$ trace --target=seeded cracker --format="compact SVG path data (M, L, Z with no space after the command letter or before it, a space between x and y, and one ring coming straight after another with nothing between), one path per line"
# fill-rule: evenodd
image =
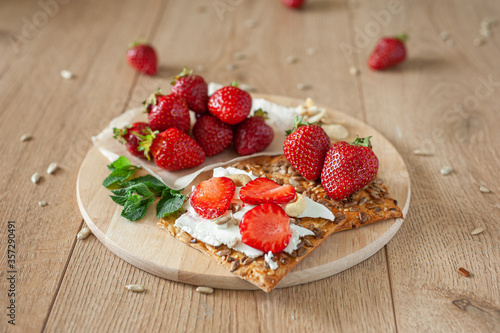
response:
M333 233L362 226L391 218L402 218L403 215L396 202L387 191L383 184L381 179L377 179L365 188L342 202L333 201L327 197L320 183L308 181L295 172L283 155L273 157L269 156L263 156L230 165L242 169L250 170L274 180L293 185L300 194L307 196L331 209L335 217L334 222L320 218L294 218L290 221L314 232L314 236L306 236L301 239L301 246L290 255L283 252L273 255L273 261L279 266L274 271L265 260L263 256L253 259L248 258L241 252L231 249L224 245L214 247L193 238L173 225L182 212L159 220L158 225L179 240L198 250L222 266L266 292L272 291L288 272L315 249Z

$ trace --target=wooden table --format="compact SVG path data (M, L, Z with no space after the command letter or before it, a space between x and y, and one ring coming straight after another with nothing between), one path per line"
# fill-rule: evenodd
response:
M0 3L0 61L1 185L0 199L1 233L1 331L25 332L100 331L204 331L227 332L288 331L329 332L394 331L491 332L500 328L500 227L499 173L500 157L500 68L498 63L500 26L490 38L479 34L484 17L500 18L500 4L496 1L336 1L310 1L303 11L286 10L277 0L145 1L58 0L26 1L5 0ZM412 200L409 215L396 237L376 255L349 270L317 282L272 292L216 290L212 295L199 294L193 286L167 281L136 269L111 253L92 236L83 242L74 238L84 223L76 202L75 185L78 169L91 144L90 139L114 117L129 108L138 106L157 87L168 89L170 81L185 65L197 69L209 81L228 83L234 80L253 86L257 92L301 98L312 97L315 101L354 116L378 129L398 148L408 167L412 182ZM372 72L365 63L379 36L408 32L409 61L387 72ZM144 35L159 50L160 73L155 78L136 74L124 60L128 42ZM16 257L16 327L7 324L7 261L8 221L15 221ZM123 288L129 283L143 284L148 292L135 295ZM49 176L45 171L51 162L57 162L61 168ZM72 80L62 79L59 73L66 68L76 75ZM34 171L43 175L37 186L29 180ZM448 164L454 170L446 177L439 170ZM33 139L22 143L19 138L25 133L32 133ZM472 273L468 278L456 271L461 266ZM414 149L429 151L431 156L414 155ZM480 226L485 232L474 236L470 232ZM286 57L297 56L297 63L287 64ZM350 67L360 68L359 75L350 75ZM312 85L306 90L296 89L298 84ZM492 193L481 193L480 186L487 186ZM244 53L244 59L235 59L235 53ZM37 204L42 200L49 202L45 208Z

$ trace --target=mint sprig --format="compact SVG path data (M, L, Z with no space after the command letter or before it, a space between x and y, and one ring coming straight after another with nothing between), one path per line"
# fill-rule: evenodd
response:
M122 156L107 167L111 170L111 174L103 182L103 186L110 187L119 187L112 190L111 199L116 203L124 207L120 215L131 221L137 221L145 216L150 205L155 201L157 197L161 197L156 206L156 217L162 218L179 210L183 205L185 197L181 192L183 190L175 190L171 189L160 180L150 175L129 179L139 167L131 165L129 160L126 157Z

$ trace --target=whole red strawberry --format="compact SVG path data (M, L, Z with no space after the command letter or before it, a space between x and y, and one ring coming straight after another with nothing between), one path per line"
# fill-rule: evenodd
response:
M144 154L146 153L140 148L141 137L153 134L147 123L143 122L137 122L125 127L120 129L116 128L113 128L114 136L117 139L126 146L127 150L133 155L143 158L150 157Z
M290 225L290 218L279 205L272 203L266 203L253 208L245 213L239 226L242 242L247 245L267 253L270 251L273 253L278 253L284 250L289 243L292 233Z
M335 200L340 200L345 198L364 187L373 181L377 175L379 163L377 158L372 149L370 141L370 136L366 138L358 138L352 143L348 143L343 141L336 143L331 147L326 156L321 176L321 181L322 185L329 197Z
M255 112L253 117L247 118L237 126L234 138L234 147L239 155L248 155L262 151L270 145L274 137L274 132L271 126L267 125L265 121L268 114L260 109Z
M194 167L203 163L206 157L202 148L190 137L185 133L174 127L172 127L160 133L152 135L148 138L140 143L141 149L152 156L156 164L163 169L170 171L174 171Z
M202 148L205 152L207 156L213 156L225 150L231 143L233 139L233 131L231 126L222 122L218 119L210 115L205 115L197 120L193 128L193 136L195 140Z
M249 93L237 87L237 83L233 82L230 86L223 87L210 96L208 104L209 112L225 123L232 125L240 123L247 117L250 112L252 103L252 99Z
M407 35L404 34L399 36L393 37L386 37L381 39L377 44L375 49L368 59L368 64L371 69L378 70L382 70L387 68L392 67L402 62L406 59L406 50L405 43L407 39Z
M281 0L281 3L286 6L292 8L299 8L304 4L305 0Z
M192 70L188 70L185 66L184 69L176 78L172 83L171 92L185 99L190 110L194 111L196 113L206 113L208 110L208 86L204 79L200 76L192 74Z
M157 70L157 56L155 51L153 47L147 44L143 43L133 43L130 47L127 52L127 59L130 65L138 71L144 73L148 75L152 75L156 74Z
M150 95L150 97L143 102L143 104L145 108L145 112L148 113L149 113L154 105L156 105L159 99L164 96L162 93L161 88L158 88L157 92L154 93Z
M148 116L149 123L152 130L164 131L169 128L174 127L188 133L190 128L190 121L189 110L184 99L171 93L170 95L163 96L156 100L156 104L151 106Z
M283 147L284 153L287 159L298 172L305 178L309 180L317 179L320 175L322 170L325 157L331 145L329 137L320 126L312 124L304 123L296 117L294 127L291 131L287 131L288 136L286 138Z

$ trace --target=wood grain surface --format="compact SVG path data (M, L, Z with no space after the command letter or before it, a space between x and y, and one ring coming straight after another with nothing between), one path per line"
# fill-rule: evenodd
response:
M139 222L133 223L120 216L122 208L111 201L109 190L102 186L102 181L110 172L105 166L110 163L101 153L97 147L93 147L86 156L80 168L77 183L77 198L80 209L86 223L98 239L111 251L129 263L152 274L174 281L225 289L258 289L253 285L240 278L207 258L201 253L186 246L158 228L157 224L158 220L152 210ZM330 236L323 244L289 273L279 284L278 289L319 280L331 276L349 268L370 257L378 251L393 238L403 223L403 219L392 219ZM389 189L392 197L396 199L405 216L410 205L410 180L402 158L390 142L374 129L354 118L334 110L326 109L330 117L343 120L343 124L350 134L348 140L353 141L358 134L363 137L373 136L373 148L379 160L379 171L377 177L381 178ZM253 95L284 106L298 106L302 101L288 97L258 94ZM205 179L212 177L212 171L207 171L198 176L194 182L186 187L186 194L190 193L190 188Z
M4 311L0 320L0 332L58 332L213 331L414 332L494 332L500 325L500 230L499 143L500 69L498 65L500 27L492 27L492 37L480 36L481 23L485 17L500 18L500 3L494 0L474 1L310 0L302 11L287 10L276 0L106 1L59 0L25 1L5 0L0 2L0 125L0 174L1 258L0 305L7 307L7 220L16 221L16 326L9 325ZM316 102L350 114L377 129L394 144L404 159L412 180L412 203L408 218L394 239L384 249L356 267L317 282L272 292L217 290L211 295L200 294L190 285L164 280L134 268L105 249L93 236L78 242L74 239L83 222L77 206L75 190L78 169L91 145L90 138L119 113L136 106L158 86L167 91L171 80L185 65L199 69L208 81L228 83L236 79L255 88L257 92L301 98L312 97ZM386 72L372 72L365 62L379 37L408 32L409 61ZM125 62L127 43L144 35L159 51L161 70L155 78L136 74ZM123 287L131 282L145 285L147 293L133 294ZM44 171L51 162L60 163L60 169L51 176ZM76 78L64 81L59 74L64 68L73 71ZM38 186L29 181L34 171L43 175ZM451 174L443 177L439 170L448 164L454 168ZM413 149L429 150L430 156L414 156ZM34 139L21 143L18 139L24 133L31 133ZM462 266L472 273L467 279L456 271ZM485 231L475 237L469 233L479 226ZM285 58L293 54L298 62L287 65ZM348 73L351 65L360 69L359 76ZM489 186L491 193L480 193L479 186ZM245 59L235 60L235 52L245 53ZM311 85L309 89L297 90L298 83ZM485 38L482 46L473 45L476 38ZM37 206L40 199L49 202L46 207ZM309 56L307 49L314 47L316 52ZM439 36L446 30L447 41Z

